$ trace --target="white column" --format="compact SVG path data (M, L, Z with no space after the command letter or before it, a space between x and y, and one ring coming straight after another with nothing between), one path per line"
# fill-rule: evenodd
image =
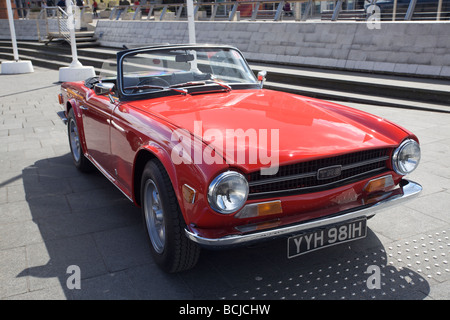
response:
M61 67L59 70L59 81L63 82L82 81L95 76L95 72L94 67L90 66L84 66L79 62L77 52L75 32L75 21L73 9L72 2L71 0L65 0L66 4L66 8L68 16L68 27L69 31L71 48L72 56L72 63L67 67Z
M191 44L195 44L196 42L195 27L194 10L193 5L193 0L186 0L187 6L188 27L189 43ZM191 66L191 71L198 71L197 60L196 52L194 51L193 50L194 60L190 62Z
M68 27L69 31L71 48L72 58L72 62L69 66L73 68L76 67L82 67L82 65L78 60L76 43L75 30L76 27L75 16L73 8L72 1L70 0L65 0L67 13L68 15Z
M7 12L9 23L10 31L11 35L11 39L13 48L14 59L15 61L19 61L19 58L17 44L16 38L15 29L11 4L10 0L6 0L7 8Z
M196 43L195 28L194 10L193 5L193 0L186 0L187 4L187 9L188 25L189 43L194 44Z

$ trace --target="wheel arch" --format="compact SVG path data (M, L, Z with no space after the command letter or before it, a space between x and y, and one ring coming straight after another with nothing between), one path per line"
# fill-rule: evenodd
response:
M82 115L77 102L74 98L67 100L65 107L66 107L66 117L68 118L69 113L72 108L74 113L76 122L79 130L79 135L81 142L82 153L86 155L87 151L87 147L84 132L84 127L82 119Z
M160 148L156 146L150 145L146 145L141 148L137 153L135 157L133 168L133 181L132 185L133 189L133 200L136 205L140 207L141 205L141 180L143 171L148 161L155 160L159 161L161 163L168 175L180 206L180 208L183 212L182 202L180 197L179 188L176 187L178 182L176 171L170 159L170 156Z

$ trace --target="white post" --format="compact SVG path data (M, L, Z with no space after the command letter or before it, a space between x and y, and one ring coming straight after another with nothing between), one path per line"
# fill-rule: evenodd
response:
M72 61L69 67L61 67L59 70L59 81L63 82L82 81L95 76L95 69L91 66L84 66L79 62L77 52L75 32L75 24L74 13L72 4L72 0L65 0L66 4L67 11L68 17L68 26L70 38L71 49L72 57Z
M12 9L10 0L5 0L7 5L7 11L9 23L12 44L13 50L14 61L6 61L1 64L1 71L0 73L5 74L14 74L29 73L34 71L31 61L19 61L19 57L16 38Z
M195 44L196 42L195 28L194 11L193 4L193 0L186 0L187 6L188 27L189 43L191 44ZM191 70L194 71L198 71L197 62L197 58L195 50L193 53L194 57L194 60L190 62L191 64Z
M196 43L195 29L194 12L193 4L193 0L186 0L187 4L187 9L188 25L189 43L194 44Z
M295 21L301 21L301 10L302 2L295 2L294 5L294 15Z
M10 0L6 0L7 8L7 12L9 23L10 30L12 43L13 49L14 59L16 62L20 60L19 59L17 44L16 38L15 29L13 18L12 8L11 5Z
M76 67L82 67L82 65L78 60L77 49L76 45L75 28L76 28L75 23L75 17L73 8L71 0L65 0L67 10L68 18L68 26L70 39L72 58L72 62L69 66L73 68Z
M436 20L440 20L441 19L441 15L443 0L439 0L438 2L437 15Z

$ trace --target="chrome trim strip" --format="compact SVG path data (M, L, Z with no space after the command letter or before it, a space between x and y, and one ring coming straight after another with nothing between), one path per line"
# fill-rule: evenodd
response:
M286 189L270 191L254 193L249 193L249 198L250 196L252 197L264 195L274 195L280 193L288 193L297 191L302 190L312 190L320 188L322 188L330 186L350 180L354 179L360 176L362 176L373 173L374 174L385 169L385 167L381 168L378 168L368 171L352 176L332 182L321 184L314 186L298 188L290 189Z
M268 184L287 181L304 178L312 177L317 176L317 171L306 173L301 174L285 176L285 177L272 178L250 182L249 183L249 187ZM384 156L376 158L369 160L360 162L348 165L342 167L342 171L343 171L370 164L374 163L388 160L390 156ZM318 170L323 169L322 167Z
M305 230L336 224L344 221L362 217L368 217L373 215L378 211L414 198L422 191L422 186L415 182L403 179L400 188L391 191L389 196L382 200L374 204L370 207L357 208L353 211L339 215L335 215L311 221L289 226L246 234L225 236L221 238L207 238L203 237L185 228L185 235L191 240L206 247L214 247L218 248L227 247L272 239L301 232Z
M389 159L389 156L384 156L376 158L373 159L360 162L348 165L347 166L343 166L342 170L346 170L355 168L357 167L366 165L378 162L385 161Z
M281 182L298 179L311 177L315 177L317 174L317 172L311 172L307 173L287 176L284 177L272 178L261 180L250 182L248 182L249 186L250 187L254 186L263 185L274 183Z

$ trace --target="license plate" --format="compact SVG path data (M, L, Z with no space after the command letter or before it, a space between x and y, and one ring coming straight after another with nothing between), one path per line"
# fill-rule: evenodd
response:
M288 239L287 248L288 258L292 258L303 254L323 248L366 237L366 218L343 222L339 224L316 229L293 236Z

